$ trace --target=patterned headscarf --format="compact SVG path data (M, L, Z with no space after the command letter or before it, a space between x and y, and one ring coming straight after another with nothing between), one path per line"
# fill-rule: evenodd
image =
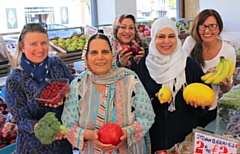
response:
M111 39L113 46L113 50L117 50L116 51L118 50L120 45L121 45L117 37L118 30L120 25L123 20L123 19L127 18L134 19L133 21L135 25L135 35L134 39L138 44L140 41L140 39L138 30L136 26L136 22L135 17L131 14L121 14L117 17L116 17L114 21L112 30L113 30L112 36Z
M115 53L114 51L112 55L113 56L113 60L112 61L113 65L112 69L107 72L106 74L102 75L98 75L94 74L88 65L85 65L85 67L87 70L82 73L84 74L88 74L83 78L82 79L83 83L86 83L85 92L84 97L86 93L87 94L93 95L91 92L93 87L93 83L101 84L102 85L106 85L107 88L104 94L106 94L106 99L102 100L102 104L101 107L107 106L110 104L120 104L128 102L128 98L126 97L121 97L126 94L126 89L127 87L123 81L119 82L118 81L118 86L116 85L118 80L120 80L126 76L131 75L135 75L135 73L128 69L124 68L118 68L116 64ZM117 119L127 119L125 116L127 115L122 115L116 114L116 108L111 109L112 114L112 118L110 117L105 117L106 123L110 118L113 122L117 122ZM102 108L99 112L96 120L96 124L98 128L103 125L104 121L100 118L102 114L104 116L107 108ZM83 58L86 64L86 51L84 51L83 56ZM126 122L127 121L122 121L125 126ZM102 34L95 34L98 35L104 35ZM89 79L91 82L88 83ZM91 38L88 40L91 41ZM126 111L126 109L123 110Z
M186 84L185 70L186 64L187 55L186 53L182 51L180 38L179 40L178 35L178 31L175 24L171 19L167 18L160 18L155 21L152 26L151 31L151 41L149 45L149 53L146 59L146 65L153 80L157 83L167 87L170 88L173 94L173 100L171 104L168 109L170 111L174 111L175 109L175 97L177 93L181 88L182 86ZM176 47L173 52L169 55L162 55L156 48L155 43L155 39L158 32L165 28L171 28L174 32L177 40L177 44Z

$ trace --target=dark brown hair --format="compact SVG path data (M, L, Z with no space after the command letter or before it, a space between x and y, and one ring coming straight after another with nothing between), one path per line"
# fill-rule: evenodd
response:
M198 28L198 26L203 24L206 19L211 16L212 16L216 19L219 29L220 33L219 34L222 32L223 28L223 23L221 17L217 11L212 9L206 9L202 11L201 11L194 19L190 28L190 33L193 38L196 42L196 43L190 55L195 61L203 67L205 66L205 63L203 58L202 47L202 40L199 33Z

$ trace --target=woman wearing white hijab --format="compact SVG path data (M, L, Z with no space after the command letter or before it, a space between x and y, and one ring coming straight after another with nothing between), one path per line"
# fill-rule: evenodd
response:
M183 141L186 135L193 131L191 130L196 127L198 122L198 117L207 114L208 108L203 109L200 107L190 105L183 99L182 92L185 85L195 82L203 83L200 78L204 73L200 67L193 59L189 58L181 48L181 42L178 36L178 32L174 22L167 18L161 18L154 22L151 29L151 41L149 45L149 53L139 63L137 72L151 99L155 114L156 114L155 121L150 130L151 143L152 147L152 153L158 150L167 149L172 147L176 143ZM156 94L162 86L166 86L170 88L172 92L172 102L170 99L168 103L160 104Z

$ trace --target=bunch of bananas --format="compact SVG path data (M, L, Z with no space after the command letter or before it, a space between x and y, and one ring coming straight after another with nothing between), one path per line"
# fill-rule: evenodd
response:
M218 84L223 81L227 78L231 78L232 77L235 70L235 67L233 61L222 56L220 58L220 62L217 64L216 69L212 72L206 74L201 77L202 80L207 84Z

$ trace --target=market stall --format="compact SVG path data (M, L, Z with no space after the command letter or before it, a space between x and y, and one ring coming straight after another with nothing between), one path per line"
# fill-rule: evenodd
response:
M17 39L4 39L2 34L0 34L0 80L1 94L0 98L4 99L3 100L2 103L0 100L0 132L1 130L0 137L0 153L9 154L14 152L15 146L15 138L13 138L15 133L12 132L17 132L17 128L11 126L9 129L5 129L5 124L7 128L9 122L9 118L3 118L11 115L6 112L7 111L6 102L5 104L4 97L4 93L3 95L5 83L7 76L11 70L15 67L16 67L13 61L17 60L15 56L17 44ZM73 45L73 36L79 44L81 40L81 49L78 49L72 46L73 50L69 51L68 48L65 48L58 45L57 42L53 42L52 40L56 39L60 39L56 35L54 38L50 38L49 47L49 56L58 56L68 65L70 70L71 70L73 75L75 75L79 72L72 67L74 67L74 63L77 62L81 61L82 51L85 44L87 42L86 37L82 37L84 36L84 31L83 27L77 27L80 28L82 33L73 35L66 38L61 38L63 40L71 40L71 45L69 42L69 46ZM15 34L19 35L19 32L16 33L6 34L3 35L11 35ZM6 132L5 135L1 132ZM15 123L14 126L16 126ZM76 28L75 26L74 29Z

